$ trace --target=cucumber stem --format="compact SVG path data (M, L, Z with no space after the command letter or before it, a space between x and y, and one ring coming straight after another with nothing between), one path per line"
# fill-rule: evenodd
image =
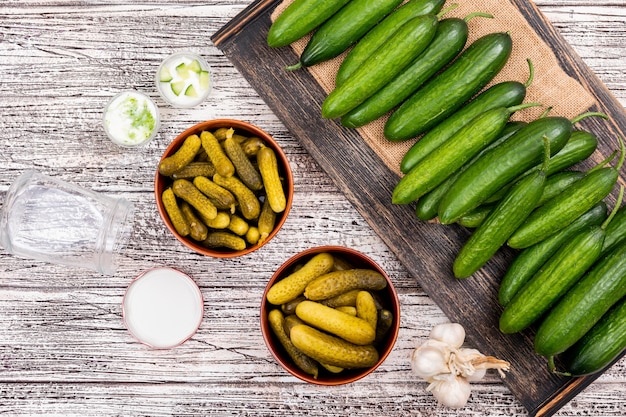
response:
M605 114L600 112L588 112L580 115L571 120L571 123L574 124L588 117L596 116L604 119L608 119L608 115Z
M626 153L626 150L623 138L619 137L620 149L620 156L618 162L616 166L616 170L620 170L624 162L625 157Z
M552 106L548 107L539 117L540 118L545 118L553 108Z
M531 85L534 79L534 66L529 57L527 60L527 61L529 68L529 77L524 85L527 88Z
M558 371L556 370L556 366L554 362L554 356L549 356L548 359L548 367L550 372L557 375L564 376L568 377L571 376L571 373Z
M436 15L437 18L441 18L442 17L450 11L455 9L460 6L459 5L458 3L453 3L448 7L442 10L437 14Z
M536 102L531 102L529 103L523 103L515 106L507 107L507 110L512 113L516 112L516 111L531 107L535 107L540 106L543 104Z
M622 185L621 184L620 189L615 205L613 209L605 221L602 223L601 227L604 231L609 224L619 209L621 205L623 198L624 190L624 186Z
M488 13L480 12L469 13L463 20L467 23L468 22L475 17L494 18L494 16Z
M285 67L286 70L291 71L296 70L302 68L302 63L299 61L298 63Z
M617 154L617 151L613 151L611 155L587 171L586 175L597 170L602 168L607 164L614 159Z

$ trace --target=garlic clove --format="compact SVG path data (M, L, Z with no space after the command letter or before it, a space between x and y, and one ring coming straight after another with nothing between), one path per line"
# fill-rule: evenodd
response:
M448 344L452 348L458 349L463 345L465 338L465 331L462 325L458 323L445 323L443 324L435 325L431 330L429 337L431 339L437 340Z
M449 373L450 371L447 365L449 358L449 353L438 342L429 340L425 343L413 351L411 359L411 368L413 373L420 378L428 380L432 377L442 373Z
M488 369L477 369L475 368L471 371L467 371L462 373L461 375L466 378L469 382L477 382L482 380L486 374L487 370Z
M469 382L466 378L449 374L437 376L427 389L427 391L431 391L433 395L439 403L447 407L457 409L464 407L468 402L471 391L471 387Z

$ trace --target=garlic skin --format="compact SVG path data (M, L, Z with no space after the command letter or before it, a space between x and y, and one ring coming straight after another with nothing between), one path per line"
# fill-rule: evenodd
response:
M452 348L458 349L463 345L465 338L465 331L461 324L455 323L445 323L434 326L431 330L429 336L430 339L438 340L447 344Z
M432 392L438 402L447 407L454 408L461 408L465 406L471 393L471 382L479 381L484 377L488 369L496 369L502 377L505 377L504 371L509 370L510 364L494 357L484 355L476 349L462 347L465 337L465 330L459 323L448 323L434 326L429 335L429 339L415 349L411 356L411 367L412 373L430 383L426 390Z

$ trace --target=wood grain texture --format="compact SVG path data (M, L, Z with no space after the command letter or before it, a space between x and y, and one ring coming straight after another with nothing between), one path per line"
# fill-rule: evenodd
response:
M475 386L468 406L460 411L441 408L410 371L409 356L433 326L450 320L360 212L372 196L337 187L334 174L322 168L323 157L309 153L297 136L303 132L290 130L226 56L212 44L209 38L253 2L249 0L158 0L90 2L79 0L6 0L0 8L0 205L11 182L28 167L106 194L125 196L137 206L133 235L117 275L108 278L93 272L13 257L0 248L0 414L10 416L292 416L296 415L359 416L527 416L527 410L497 375L491 373ZM361 382L331 389L307 385L285 373L273 360L263 342L258 324L260 298L269 276L283 262L300 250L324 244L346 245L361 251L379 263L392 276L402 304L401 331L396 347L382 367ZM249 121L272 133L285 149L294 173L297 194L288 221L269 246L242 259L216 260L190 253L167 233L157 214L152 188L156 162L171 139L194 122L229 116ZM195 278L205 297L205 317L197 335L177 349L153 352L134 341L125 329L121 315L121 299L132 278L144 270L161 264L178 268ZM623 1L546 0L535 3L619 100L626 104ZM100 126L103 106L114 93L127 87L142 90L155 99L161 110L162 128L157 138L144 149L130 152L111 145ZM191 110L172 109L159 98L153 83L156 68L165 56L184 48L201 53L213 67L216 85L208 101ZM621 360L556 413L560 416L625 416L626 362ZM460 231L439 238L444 249L431 260L415 260L431 275L450 258L448 252L464 234ZM436 247L426 239L439 228L427 225L408 244ZM315 114L302 114L307 126L318 126ZM340 150L347 158L353 151L347 147ZM381 208L384 202L373 200L370 204ZM363 149L359 158L369 157Z

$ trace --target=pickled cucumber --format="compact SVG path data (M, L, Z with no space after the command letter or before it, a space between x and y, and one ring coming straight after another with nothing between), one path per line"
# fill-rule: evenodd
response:
M169 176L180 170L193 160L201 145L201 139L196 135L189 135L183 142L183 143L176 152L169 156L164 158L159 164L158 169L161 175Z
M224 150L234 166L237 175L242 182L249 188L254 191L258 191L262 189L264 185L260 174L250 161L248 157L244 152L240 144L238 143L231 137L224 140L223 145Z
M280 305L290 301L301 295L309 282L331 270L333 263L333 256L325 251L314 256L299 269L278 282L274 283L267 293L267 299L271 304Z
M318 300L323 304L335 308L343 306L349 306L356 307L356 301L358 294L362 289L354 289L330 298L322 300Z
M222 141L229 137L231 137L234 133L234 128L222 127L214 130L212 133L218 141Z
M176 197L171 188L166 188L162 193L161 199L166 212L173 226L179 235L186 236L190 234L190 227L179 206L177 202Z
M200 136L202 146L205 150L210 160L216 168L217 173L225 177L229 177L235 174L235 167L225 153L221 145L215 136L211 133L207 131L203 131Z
M192 180L196 177L200 176L207 177L212 177L216 172L215 168L211 162L204 162L195 160L191 162L185 166L181 169L173 173L171 177L175 179L188 179Z
M324 300L354 289L371 290L381 290L385 288L387 284L385 277L379 272L369 269L350 269L352 270L336 271L330 272L318 277L306 286L304 294L309 300Z
M260 149L265 146L265 142L260 138L256 136L253 136L248 138L244 141L241 144L242 149L248 157L255 157Z
M273 230L275 226L276 220L276 213L272 209L269 203L269 199L265 199L263 203L261 211L258 220L257 226L260 234L259 244L263 244Z
M207 237L202 243L202 245L211 248L225 248L234 250L239 251L246 249L246 242L240 237L233 234L229 232L223 231L215 231L209 233Z
M371 345L356 345L337 337L325 333L315 329L307 325L297 325L292 328L290 334L290 338L295 347L311 358L321 363L333 366L349 369L372 367L378 362L379 355L376 349Z
M301 370L317 379L318 375L318 364L312 359L297 349L291 341L284 329L284 321L285 321L282 311L275 309L268 314L268 321L273 332L289 356Z
M234 176L226 177L216 173L213 178L214 182L230 191L234 195L237 200L241 213L246 220L254 220L258 218L261 210L261 205L258 199L252 190L251 190L242 182Z
M355 317L357 316L357 311L356 307L352 306L340 306L335 308L337 310Z
M230 225L231 217L229 213L222 211L218 211L216 217L212 219L202 218L202 219L206 226L212 229L226 229Z
M217 207L191 182L184 179L176 179L172 185L172 190L176 196L188 202L203 218L214 219L217 215Z
M295 309L298 304L306 299L303 295L301 295L292 300L282 304L281 306L281 310L284 314L289 315L295 314Z
M335 257L333 270L336 271L343 270L354 269L354 266L342 257L338 256L333 256Z
M223 210L228 210L232 213L235 212L237 201L235 197L231 192L215 183L215 182L204 176L196 176L193 180L193 184L204 194L205 194L218 209Z
M372 295L367 291L360 291L357 295L356 302L356 315L360 318L367 322L372 328L375 331L377 327L378 316L378 312L375 301Z
M240 236L245 236L248 231L250 226L246 220L235 214L231 214L228 229L234 233Z
M266 195L274 212L279 213L283 212L286 208L286 198L278 169L278 165L275 153L270 147L262 147L257 153L257 161L265 189Z
M196 214L193 209L186 201L181 201L180 208L182 213L190 227L190 231L189 236L193 239L197 241L201 241L207 238L208 232L208 228L204 223Z
M330 333L356 345L364 345L371 344L375 338L375 328L363 319L347 314L338 310L313 301L305 300L298 304L296 308L296 315L306 323L316 328Z
M376 332L376 337L373 345L378 345L382 343L385 339L388 333L392 326L394 317L392 312L386 309L379 309L378 312L378 316Z
M260 236L260 234L257 227L255 226L250 226L248 230L245 235L245 241L252 245L257 244Z
M290 335L291 329L297 325L302 324L306 324L294 314L290 314L284 313L285 315L284 324L284 328L287 335Z

